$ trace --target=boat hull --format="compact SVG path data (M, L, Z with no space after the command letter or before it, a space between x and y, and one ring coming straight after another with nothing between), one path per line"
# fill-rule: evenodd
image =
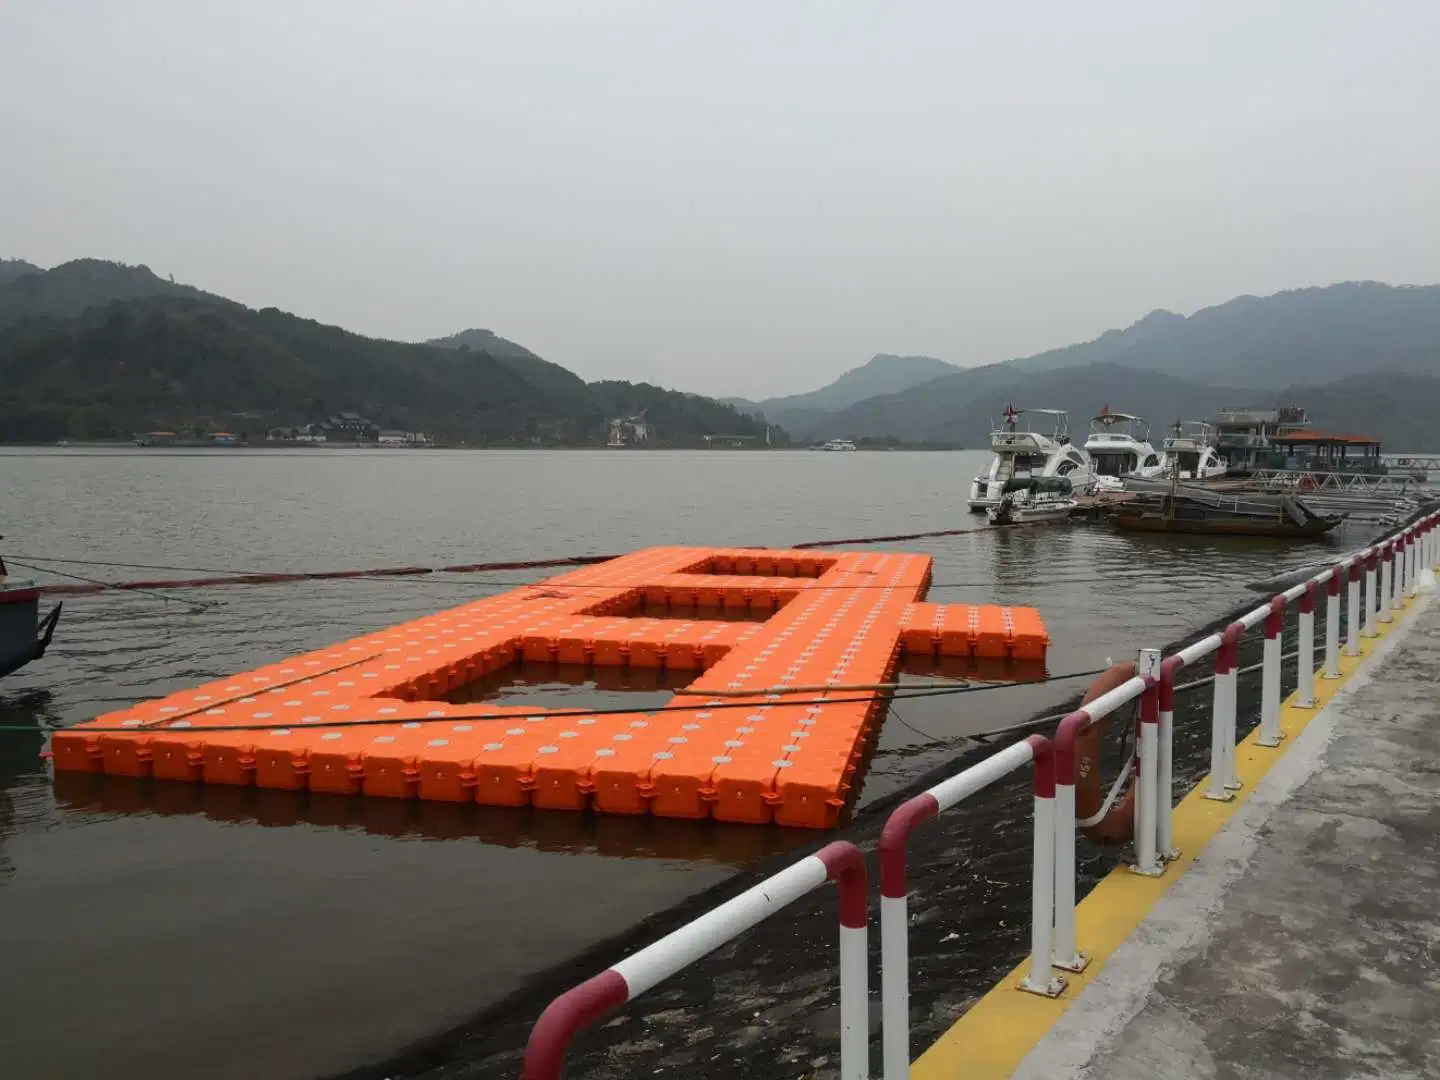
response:
M60 615L61 605L57 604L43 619L38 618L39 590L33 587L15 588L0 588L0 679L41 658L49 645Z
M1012 506L994 506L987 511L987 516L990 526L1003 526L1037 524L1050 524L1068 521L1076 504L1072 502L1031 508L1019 508Z

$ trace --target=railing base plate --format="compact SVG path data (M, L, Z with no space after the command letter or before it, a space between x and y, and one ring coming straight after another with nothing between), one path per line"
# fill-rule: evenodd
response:
M1078 952L1068 959L1061 958L1052 960L1052 967L1074 973L1084 972L1090 961L1089 955L1083 952Z
M1127 869L1132 873L1142 876L1153 878L1157 878L1163 876L1166 871L1166 864L1162 859L1155 868L1143 868L1136 864L1128 864Z
M1042 984L1037 984L1028 976L1022 979L1018 985L1018 989L1025 992L1048 998L1056 998L1062 993L1068 984L1067 980L1063 976L1053 975L1048 981Z

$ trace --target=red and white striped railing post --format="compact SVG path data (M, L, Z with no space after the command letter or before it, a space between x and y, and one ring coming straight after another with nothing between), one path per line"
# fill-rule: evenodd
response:
M1080 732L1138 697L1156 682L1137 675L1066 716L1058 725L1054 741L1056 786L1055 811L1055 915L1053 944L1053 966L1078 973L1086 968L1089 957L1077 947L1075 909L1075 853L1076 837L1075 794L1076 772L1075 741Z
M523 1059L522 1080L559 1080L569 1045L575 1035L614 1009L630 1001L827 881L836 882L839 891L841 1080L866 1080L868 1073L868 1017L866 949L867 893L864 857L852 843L834 842L619 962L552 1001L532 1029Z
M1180 853L1174 848L1172 814L1173 792L1173 739L1176 680L1181 670L1214 652L1218 661L1224 638L1219 634L1213 634L1165 658L1161 663L1157 696L1159 715L1160 741L1160 799L1157 823L1157 842L1162 858L1173 861ZM1219 741L1215 738L1217 709L1212 708L1212 781L1223 767L1223 759L1217 761L1216 752Z
M1326 576L1326 628L1324 678L1333 680L1339 678L1339 662L1341 607L1340 599L1341 591L1341 582L1345 572L1343 565L1338 565Z
M1361 620L1363 603L1361 587L1363 555L1357 555L1352 558L1348 565L1347 630L1345 654L1352 657L1360 656Z
M1297 637L1298 641L1298 676L1296 698L1296 705L1301 708L1313 708L1315 704L1315 598L1317 583L1312 579L1304 584L1304 591L1300 594Z
M1378 620L1387 624L1392 621L1392 607L1394 595L1395 560L1395 542L1391 540L1384 543L1381 548L1381 573Z
M1232 784L1233 765L1232 761L1236 727L1238 669L1238 641L1245 628L1242 622L1237 621L1230 624L1222 634L1213 665L1213 688L1211 764L1209 783L1203 797L1218 801L1229 801L1239 787L1239 783Z
M1279 720L1280 703L1283 625L1286 600L1283 595L1274 597L1270 603L1269 611L1265 619L1263 653L1261 713L1261 729L1257 745L1272 748L1278 746L1283 738Z
M1407 528L1401 535L1397 542L1396 574L1395 587L1392 606L1396 608L1402 607L1405 599L1408 594L1411 539L1411 529Z
M1145 649L1140 652L1137 674L1146 681L1146 688L1141 698L1139 729L1137 735L1137 784L1135 804L1135 872L1148 876L1160 876L1164 871L1164 863L1161 858L1157 830L1160 781L1159 776L1159 680L1161 673L1161 651L1154 649Z
M1243 620L1237 620L1228 627L1222 636L1225 643L1221 646L1229 649L1229 665L1226 677L1226 710L1223 718L1226 726L1223 740L1224 762L1223 772L1225 788L1232 792L1241 790L1243 785L1239 779L1236 764L1236 746L1238 739L1238 692L1240 645L1240 638L1249 627Z
M1413 596L1414 539L1416 527L1412 525L1402 533L1401 546L1400 573L1396 588L1397 600L1402 597L1407 598Z
M1379 611L1379 594L1378 585L1379 555L1377 550L1372 548L1365 556L1365 598L1364 605L1365 625L1362 633L1364 637L1377 637L1376 617Z
M886 822L879 842L882 972L882 1055L885 1080L905 1080L910 1074L910 1057L907 845L910 837L920 825L1026 764L1033 763L1034 816L1033 827L1031 961L1021 989L1054 997L1064 989L1065 980L1051 974L1053 902L1055 878L1055 762L1050 741L1034 734L898 806Z
M1043 739L1035 748L1033 803L1031 938L1030 969L1020 986L1028 992L1055 998L1064 990L1067 980L1052 971L1053 946L1055 844L1055 766L1052 743Z
M1414 594L1414 585L1416 585L1416 527L1412 526L1405 531L1404 544L1404 574L1400 580L1400 585L1395 586L1395 598L1399 603L1401 599L1410 599Z

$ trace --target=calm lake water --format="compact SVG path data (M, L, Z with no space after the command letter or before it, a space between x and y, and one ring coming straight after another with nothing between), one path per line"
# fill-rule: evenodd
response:
M376 1061L472 1017L540 971L768 855L817 839L795 831L124 781L50 776L39 734L0 732L0 1036L7 1078L311 1078ZM1098 527L988 531L962 501L984 453L185 451L0 450L0 531L11 563L63 559L250 572L447 564L619 552L653 544L779 545L823 539L968 527L967 535L889 545L935 556L933 600L1037 605L1052 633L1051 673L1087 670L1176 639L1232 609L1251 583L1366 540L1359 531L1307 546L1117 535ZM71 598L49 656L0 684L0 724L70 725L95 714L465 602L535 576L515 573L221 588L175 594L207 605L199 610L135 594ZM1082 681L904 702L888 718L861 797L861 807L954 755L941 741L1019 721L1084 687ZM55 569L113 580L165 574L67 562ZM635 688L663 701L664 687ZM580 704L593 689L567 689Z

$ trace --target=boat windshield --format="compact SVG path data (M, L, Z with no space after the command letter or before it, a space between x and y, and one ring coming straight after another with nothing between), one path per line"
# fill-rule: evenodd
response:
M1033 472L1043 472L1048 460L1047 454L1021 453L1006 453L1001 456L1010 458L1014 475L1027 475Z
M1120 477L1136 469L1137 455L1132 451L1106 450L1091 450L1090 455L1094 470L1098 475Z

